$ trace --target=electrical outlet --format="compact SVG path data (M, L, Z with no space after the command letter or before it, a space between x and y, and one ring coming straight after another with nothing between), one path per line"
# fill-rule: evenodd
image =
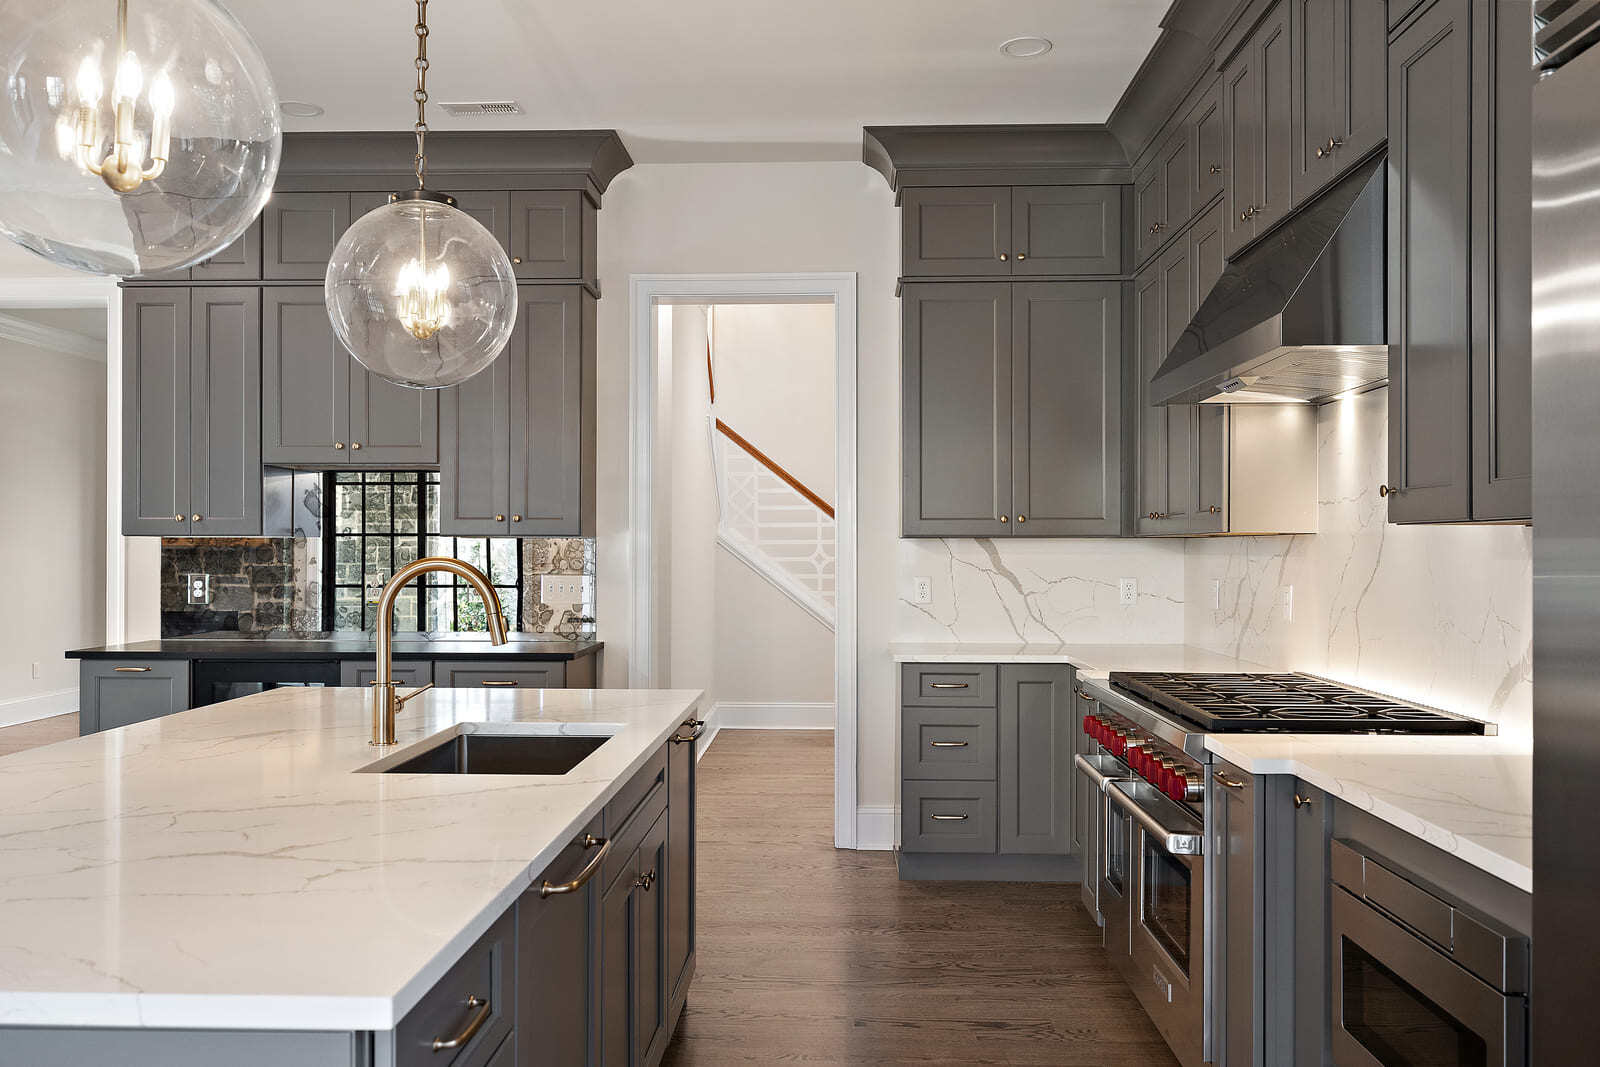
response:
M1138 592L1137 578L1120 578L1118 586L1120 604L1127 606L1136 604Z
M918 576L913 579L913 601L918 604L929 604L932 600L931 576Z
M41 678L41 665L39 662L35 661L31 663L31 678L36 680Z
M568 575L546 574L540 576L540 601L551 606L569 605L577 608L586 602L586 593L592 579L583 575Z
M193 573L184 575L186 591L186 600L189 605L205 605L211 603L211 575L202 573Z
M1293 594L1294 590L1292 585L1287 585L1282 588L1280 596L1282 619L1287 622L1293 620Z
M1212 579L1210 586L1212 606L1212 611L1221 611L1221 604L1222 582L1220 579Z

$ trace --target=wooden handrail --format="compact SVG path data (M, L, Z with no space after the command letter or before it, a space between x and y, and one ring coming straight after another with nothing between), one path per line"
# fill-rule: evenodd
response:
M718 431L791 487L830 518L835 518L834 508L801 482L797 478L728 426L720 418L715 420L715 426Z

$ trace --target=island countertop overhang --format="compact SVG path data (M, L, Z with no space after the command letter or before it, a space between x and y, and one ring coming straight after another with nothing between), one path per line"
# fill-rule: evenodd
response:
M401 713L399 745L382 751L369 747L370 719L362 690L329 688L277 690L0 759L0 850L10 858L0 873L0 1026L42 1026L379 1031L391 1028L694 711L700 692L643 690L435 691ZM455 729L553 730L564 722L579 732L615 727L615 736L566 776L370 775L360 769Z

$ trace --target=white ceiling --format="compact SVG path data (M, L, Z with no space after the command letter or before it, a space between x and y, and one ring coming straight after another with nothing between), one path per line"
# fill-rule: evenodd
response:
M433 101L515 99L526 113L500 119L458 119L429 108L433 129L616 128L637 161L858 159L863 124L1103 122L1153 42L1170 0L815 0L802 4L764 0L613 0L602 4L549 0L435 0L429 11L430 94ZM288 130L409 129L413 118L414 5L403 0L224 0L256 38L274 72L281 98L319 103L327 113L316 119L285 119ZM1044 57L1020 61L999 54L1003 40L1025 34L1048 36L1056 47Z

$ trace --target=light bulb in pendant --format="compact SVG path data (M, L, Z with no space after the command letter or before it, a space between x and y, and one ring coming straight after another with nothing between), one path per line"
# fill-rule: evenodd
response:
M413 337L420 341L426 341L450 324L450 306L448 300L450 277L448 266L442 263L430 271L420 259L411 259L400 270L394 295L398 298L398 315L402 324Z

